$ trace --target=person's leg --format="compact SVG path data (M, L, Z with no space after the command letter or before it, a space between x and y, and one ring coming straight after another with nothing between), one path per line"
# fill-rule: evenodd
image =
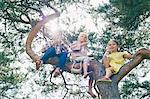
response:
M84 62L83 63L83 76L85 79L88 75L87 68L88 70L88 64Z
M54 57L56 54L55 48L53 47L49 47L51 48L48 48L41 59L43 62L43 63L47 63L47 61L50 57Z
M65 52L61 52L61 53L57 55L59 59L59 61L58 65L57 65L55 70L54 71L54 77L58 77L56 76L60 75L61 70L63 70L64 69L67 57L67 54L69 53Z
M84 59L83 62L83 75L85 79L89 74L93 72L93 69L92 71L90 67L90 70L88 70L90 63L89 65L90 61L89 59Z
M88 66L87 71L88 72L90 72L88 76L89 76L90 80L94 80L96 78L94 76L95 72L93 66Z
M112 68L110 67L108 68L106 68L106 73L104 77L109 78L110 78L110 77L113 73L112 72Z
M110 67L109 63L110 63L109 59L106 57L104 57L102 61L103 65L104 63L105 68L109 68Z
M92 89L93 81L94 80L89 80L88 85L89 83L88 89L88 93L94 98L97 96L93 93Z
M107 68L106 67L106 72L105 76L104 76L100 79L97 80L97 82L111 82L113 81L109 78L113 75L113 68L111 67Z
M51 47L47 49L43 56L40 60L36 61L36 70L38 70L41 66L42 64L47 62L48 58L49 58L54 56L56 52L55 53L55 48Z
M57 67L58 67L63 70L64 69L67 58L68 53L66 52L62 52L58 55L59 59L59 63Z
M88 84L88 93L94 98L97 96L93 93L92 89L93 85L94 78L95 80L94 76L94 72L95 72L93 67L92 66L88 66L87 71L92 73L89 74L89 79L90 77Z

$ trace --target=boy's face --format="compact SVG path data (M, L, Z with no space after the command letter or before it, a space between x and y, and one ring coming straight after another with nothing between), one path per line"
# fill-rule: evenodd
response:
M107 45L108 49L112 52L117 52L118 47L117 43L113 41L109 41Z

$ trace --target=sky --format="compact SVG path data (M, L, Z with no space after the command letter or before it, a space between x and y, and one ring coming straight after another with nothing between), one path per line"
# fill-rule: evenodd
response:
M42 71L36 71L33 73L28 71L31 69L35 70L35 64L33 63L32 62L29 56L24 52L20 57L22 59L20 64L20 62L17 62L13 64L16 66L21 66L21 71L19 71L25 74L28 73L28 77L27 75L28 80L23 83L20 90L18 92L17 97L20 98L29 94L30 99L49 99L50 96L51 98L52 99L62 99L61 87L57 92L51 92L46 96L41 93L41 91L45 88L36 84L35 81L39 81L41 80L40 76L40 72ZM92 19L91 20L91 16L87 13L83 9L79 8L76 9L74 5L67 7L68 13L62 13L60 17L59 18L60 20L67 16L71 17L72 19L76 19L77 21L78 22L71 26L69 28L73 30L74 25L76 25L76 29L78 29L83 25L84 25L88 32L98 32ZM59 23L58 25L58 18L47 23L45 26L47 29L51 29L52 28L54 30L48 30L53 32L57 31L57 30L59 26L59 29L67 30L68 26L67 28L63 23ZM74 75L70 74L72 75L65 74L66 79L73 79L68 81L71 81L68 83L76 83L81 86L83 85L87 86L89 78L85 79L82 78L82 75L79 82L76 82L77 80ZM37 54L41 55L41 53L39 53L40 49L38 48L41 48L43 43L41 42L40 46L39 43L40 42L35 42L35 45L37 45L35 49L33 49ZM49 72L52 71L52 67L51 65L48 65L44 66L44 71L41 72L47 71L47 73L51 73ZM102 29L105 28L105 22L101 17L99 21L102 23L101 26L99 28L102 34ZM96 6L98 6L98 4L103 4L101 0L92 0L92 2L91 3ZM54 82L62 83L62 79L58 78L60 79L53 79ZM79 87L74 86L73 85L72 91L75 92L80 89L77 88ZM44 10L43 10L45 14L49 14L46 12L49 12L49 9L44 8ZM86 89L88 88L84 88L85 92L86 92ZM90 98L90 96L86 93L88 97ZM25 43L26 39L26 37L24 40ZM76 98L71 98L74 99ZM48 78L47 80L49 80ZM100 3L97 3L98 2ZM69 10L70 9L72 10ZM33 94L30 94L31 93Z
M43 71L35 71L35 63L32 63L32 61L28 55L25 52L18 57L19 58L21 59L20 62L16 61L16 62L11 64L12 67L21 67L21 70L17 72L20 72L24 74L28 73L27 79L29 80L23 82L21 88L20 90L19 88L17 95L16 93L16 97L17 97L20 99L25 96L29 95L29 99L49 99L50 96L51 98L52 99L61 99L62 97L61 90L60 90L56 92L50 92L47 96L40 92L45 88L36 84L36 81L40 81L41 79L41 73L47 72L48 75L52 69L53 69L51 65L45 65ZM103 32L102 29L104 29L107 24L107 22L101 18L99 20L100 24L99 29L98 31L90 15L80 8L78 8L76 9L74 5L67 7L68 11L68 13L62 13L60 18L59 19L63 19L64 17L69 16L72 18L78 19L77 20L77 21L74 25L76 25L76 29L78 29L83 25L84 25L88 32L96 32L100 34L104 33ZM49 28L48 29L52 28L54 33L56 30L57 32L58 26L60 26L59 29L67 30L67 28L69 28L62 23L57 24L58 20L58 19L56 19L52 21L48 23L47 23L45 27ZM89 78L85 79L78 79L80 80L80 84L77 80L75 75L69 74L65 74L66 79L73 79L68 82L70 83L74 83L74 82L80 85L80 86L84 85L87 86L87 82ZM109 3L109 0L91 0L91 4L95 6L95 7L100 5L99 4L103 5L103 3ZM38 42L35 42L36 47L34 50L37 54L41 55L41 53L39 53L40 49L38 49L42 47ZM58 78L52 80L55 82L57 82L57 84L62 84L62 79ZM45 14L48 14L49 10L50 9L44 8L44 10L43 10ZM79 90L78 89L75 85L72 90L73 91ZM72 31L74 30L74 26L73 25L71 26L69 27ZM49 80L48 76L45 80L49 81ZM24 40L24 44L26 41L26 37ZM30 72L33 70L35 72ZM43 44L42 41L41 44ZM77 97L76 99L78 99ZM69 10L70 9L72 10ZM3 27L0 27L1 28Z
M81 26L85 26L85 27L87 30L87 32L96 32L100 34L102 34L103 31L101 30L104 29L107 23L104 19L103 21L103 18L100 17L98 20L98 22L102 23L98 26L98 30L99 29L98 31L92 19L92 16L85 11L87 10L83 9L87 6L80 4L79 7L74 6L76 5L71 5L67 7L67 12L65 12L61 13L60 17L48 22L46 25L46 27L50 29L52 28L53 30L50 31L55 31L59 26L62 27L58 29L67 30L68 28L65 24L61 22L58 23L58 20L65 20L66 16L71 17L70 23L72 23L72 24L69 28L70 30L74 31L74 28L75 26L77 31ZM98 7L99 5L103 6L104 3L109 3L109 1L107 0L91 0L91 5L93 5L93 7ZM43 11L45 15L50 14L49 11L50 13L50 9L48 8L43 8ZM76 22L74 23L73 23L75 18Z

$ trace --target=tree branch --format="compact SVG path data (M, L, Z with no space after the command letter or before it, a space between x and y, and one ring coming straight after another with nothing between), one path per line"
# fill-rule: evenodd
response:
M7 15L8 16L2 16L4 19L11 20L14 22L19 22L27 24L31 24L30 23L29 21L25 21L21 19L20 20L14 17L12 17L10 13L6 10L5 11Z
M58 12L54 12L56 13L47 16L42 20L37 23L33 28L31 32L29 33L26 43L26 51L29 56L35 61L40 60L40 57L34 53L34 52L31 47L32 42L34 38L37 34L38 32L44 24L48 22L48 21L60 16L60 13Z
M141 49L136 53L134 58L132 59L134 60L132 60L128 63L123 66L120 70L119 73L113 76L112 75L112 79L114 79L118 82L117 83L125 76L134 68L140 64L143 60L144 59L150 59L150 50L148 49L142 48L144 49Z

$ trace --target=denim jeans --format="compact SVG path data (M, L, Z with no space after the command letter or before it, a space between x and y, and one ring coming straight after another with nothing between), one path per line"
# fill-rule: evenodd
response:
M56 54L56 51L54 47L49 47L46 51L42 58L41 59L43 62L44 63L46 64L49 58L56 57L54 56L58 57L59 61L58 66L55 67L58 67L63 70L64 69L67 58L67 54L69 53L65 52L62 52L58 54Z

